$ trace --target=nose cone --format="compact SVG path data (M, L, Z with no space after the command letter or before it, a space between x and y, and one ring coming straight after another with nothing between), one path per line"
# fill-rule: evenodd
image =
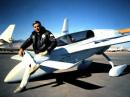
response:
M5 83L14 82L20 81L22 78L24 71L25 67L21 62L13 68L7 75L4 80Z
M9 76L7 75L4 80L5 83L8 83L10 80Z
M10 72L5 78L4 81L5 83L12 82L13 78L13 76Z

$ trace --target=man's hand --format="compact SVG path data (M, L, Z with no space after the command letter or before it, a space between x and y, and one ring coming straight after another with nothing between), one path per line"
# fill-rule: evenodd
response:
M42 52L39 53L40 56L44 56L48 54L48 53L47 49L46 51Z
M24 50L21 48L20 47L18 54L18 55L22 57L24 54Z

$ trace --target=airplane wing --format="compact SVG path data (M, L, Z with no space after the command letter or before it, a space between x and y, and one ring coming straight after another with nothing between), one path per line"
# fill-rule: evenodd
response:
M56 61L49 60L42 62L40 65L52 68L62 70L71 68L76 65L76 64L64 62Z
M22 57L17 54L18 55L14 55L10 58L14 60L22 61L23 57ZM33 55L34 57L34 52L32 51L28 51L32 57Z
M64 62L56 61L48 60L43 62L42 61L41 65L44 66L56 69L62 69L60 70L64 69L67 69L72 67L76 64ZM18 55L15 55L10 58L16 60L22 61L21 60L24 58Z
M11 57L11 59L16 60L22 61L21 60L24 58L18 55L15 55Z
M48 60L43 62L39 65L44 66L55 69L62 70L73 68L73 67L78 66L79 70L80 69L90 66L89 65L93 62L88 60L83 61L88 65L84 66L82 64L82 60L75 63L73 63L63 62L59 61Z
M114 38L102 40L98 41L94 41L94 45L89 47L88 49L100 47L112 45L119 44L127 42L130 42L130 35L124 35L126 36L122 36Z
M107 46L118 44L125 43L126 42L130 42L130 35L126 35L122 36L111 38L101 40L93 41L92 41L88 43L87 40L81 41L83 42L75 43L75 45L72 45L70 43L70 47L68 44L67 51L68 51L72 53L84 50L96 48ZM77 43L78 45L79 48L77 48ZM74 47L72 49L71 45L72 46Z
M48 60L43 62L39 65L45 66L51 68L62 70L64 69L68 69L76 65L76 64L64 62L56 61L50 60ZM22 61L21 60L24 58L18 55L15 55L10 58L16 60Z

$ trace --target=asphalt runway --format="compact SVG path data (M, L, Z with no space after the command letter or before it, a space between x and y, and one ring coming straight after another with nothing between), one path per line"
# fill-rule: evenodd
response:
M130 97L130 52L116 52L112 53L107 53L105 54L109 55L116 65L124 64L128 64L128 66L125 71L121 76L117 77L110 77L109 78L108 73L111 67L105 59L100 55L96 55L88 59L93 60L93 62L89 68L82 71L79 71L74 68L64 71L57 72L52 74L45 75L35 79L31 80L28 85L26 90L22 92L17 94L13 94L13 90L20 84L18 83L14 83L8 84L3 82L5 77L10 70L18 63L18 61L12 60L9 58L14 55L12 54L0 54L0 97Z

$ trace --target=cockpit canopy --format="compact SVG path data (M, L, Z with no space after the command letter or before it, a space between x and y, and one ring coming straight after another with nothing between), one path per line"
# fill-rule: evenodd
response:
M85 30L87 31L82 31L78 32L65 35L57 38L57 42L58 46L63 46L69 44L70 44L81 41L87 39L94 37L94 32L91 30Z

